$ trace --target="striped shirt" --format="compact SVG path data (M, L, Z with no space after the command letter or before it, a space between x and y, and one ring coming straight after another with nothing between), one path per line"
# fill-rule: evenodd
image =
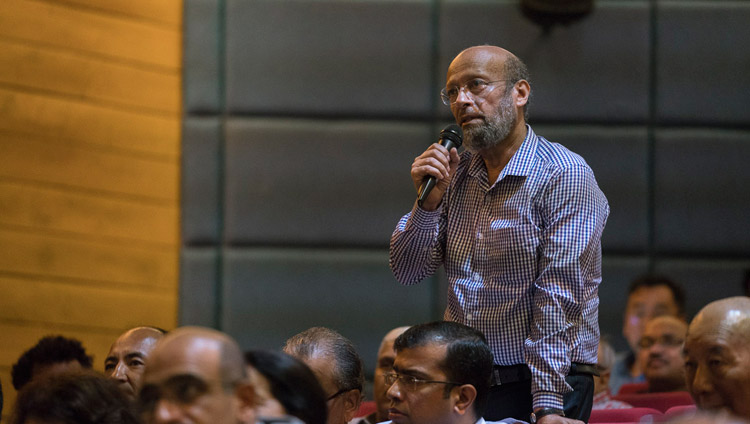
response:
M607 200L597 185L592 170L580 156L557 144L538 136L527 126L527 137L491 187L488 183L487 171L480 155L463 152L456 172L439 208L435 211L425 211L415 204L411 212L400 220L391 238L390 265L396 279L405 285L415 284L434 273L440 265L444 265L449 282L448 300L444 318L471 326L483 332L487 338L497 365L529 364L532 374L533 408L548 407L562 409L562 396L571 390L564 380L571 362L596 364L599 334L598 319L598 287L601 281L601 236L609 211Z

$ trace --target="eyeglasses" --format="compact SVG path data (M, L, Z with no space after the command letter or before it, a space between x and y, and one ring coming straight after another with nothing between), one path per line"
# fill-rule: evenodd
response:
M328 401L332 400L341 395L349 391L354 390L354 388L349 388L347 389L342 389L333 394L326 399L326 401Z
M400 385L410 391L416 391L419 385L424 384L437 384L458 385L462 385L463 383L452 382L448 381L441 381L420 379L412 376L395 373L389 373L384 375L384 379L387 386L391 386L398 380Z
M647 349L657 344L666 347L675 347L683 345L684 339L670 335L665 335L656 339L649 337L642 337L638 344L641 349Z
M506 82L512 80L504 80L486 81L482 79L475 78L460 86L453 86L442 89L440 93L442 101L445 105L449 106L457 101L459 94L462 89L466 89L468 91L475 97L481 97L487 94L488 87L499 82Z

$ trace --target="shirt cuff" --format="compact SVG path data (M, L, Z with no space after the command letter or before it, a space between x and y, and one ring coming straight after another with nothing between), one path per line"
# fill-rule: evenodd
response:
M546 408L553 408L563 410L563 395L554 392L538 391L533 394L533 409Z
M410 220L412 225L418 229L423 230L434 229L439 220L442 209L442 202L435 211L429 211L422 209L416 202L412 211Z

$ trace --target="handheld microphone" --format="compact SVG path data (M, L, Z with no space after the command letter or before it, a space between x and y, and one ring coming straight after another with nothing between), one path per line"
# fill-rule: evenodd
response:
M439 144L443 146L449 151L454 147L458 148L462 145L463 137L461 128L457 124L452 124L447 126L441 131L440 136ZM423 203L437 183L437 179L433 176L429 176L424 179L422 184L419 189L418 194L418 205L422 208Z

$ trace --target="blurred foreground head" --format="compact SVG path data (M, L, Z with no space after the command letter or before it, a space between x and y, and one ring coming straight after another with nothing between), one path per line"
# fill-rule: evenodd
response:
M236 342L229 336L216 330L199 327L182 327L168 334L157 343L147 363L143 377L143 386L139 395L139 405L144 423L175 423L220 424L255 423L254 400L254 389L248 380L242 352Z
M129 400L117 387L116 383L92 371L77 371L47 376L36 379L25 386L19 393L11 420L11 424L138 424L139 422Z

